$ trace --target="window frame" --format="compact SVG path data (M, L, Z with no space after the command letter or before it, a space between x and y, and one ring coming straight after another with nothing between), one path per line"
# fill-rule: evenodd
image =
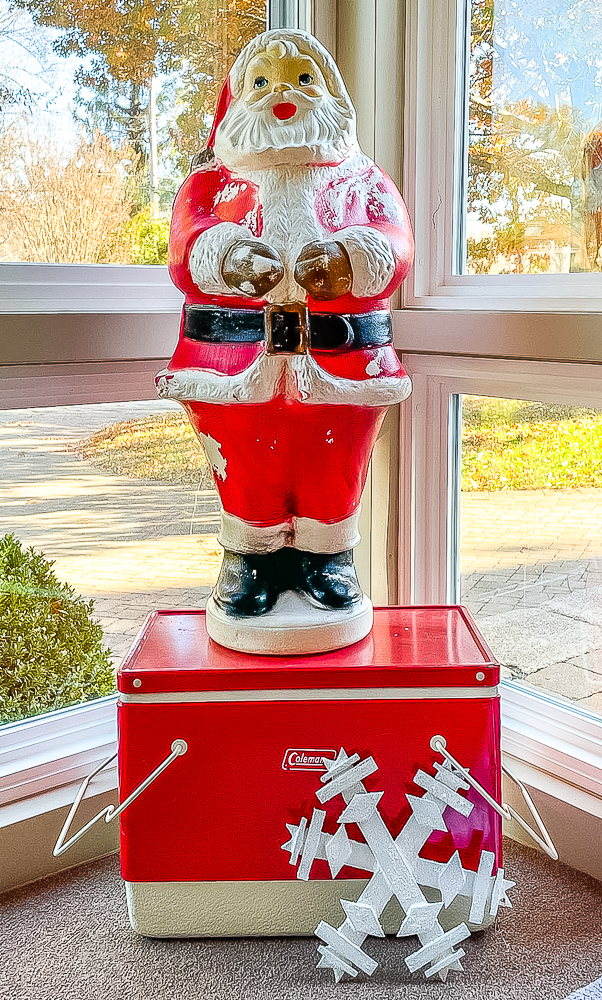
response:
M463 393L544 399L599 406L602 395L602 341L596 314L602 309L602 275L460 276L453 274L461 185L460 173L466 161L466 130L463 103L466 90L468 0L407 0L404 155L404 193L416 232L415 271L406 284L403 309L394 312L394 342L414 383L413 395L400 412L400 516L400 529L399 591L404 602L440 603L457 601L459 578L459 456L457 395ZM564 861L602 878L602 719L565 702L506 681L501 684L502 748L513 769L535 795ZM508 832L520 841L521 833L516 826ZM506 782L503 794L512 796Z
M0 810L42 793L81 781L92 770L116 750L116 710L117 695L111 695L90 702L72 706L0 727L0 753L3 763L0 773ZM114 788L116 786L116 764L111 768Z
M404 301L406 306L439 310L498 310L515 313L551 311L589 313L602 309L602 273L533 275L455 275L456 240L461 224L463 176L467 161L465 105L467 90L467 55L469 34L470 0L407 0L407 70L404 187L416 237L416 257L413 276L406 284Z
M171 282L166 265L68 264L0 263L0 315L45 314L177 313L182 309L183 296Z
M459 602L459 486L460 470L458 438L460 408L453 404L459 395L487 395L598 407L602 398L602 368L596 364L572 364L492 358L414 354L402 354L403 365L413 381L413 394L401 411L400 445L402 456L411 456L412 475L401 482L400 508L410 521L410 555L400 560L400 587L406 601L419 604L451 604ZM507 680L500 684L502 715L502 749L514 765L523 766L522 781L551 795L566 811L557 836L561 844L571 841L570 827L577 821L576 809L602 819L602 718L569 702ZM574 852L569 862L599 878L602 872L602 822L594 845L585 842L569 848Z

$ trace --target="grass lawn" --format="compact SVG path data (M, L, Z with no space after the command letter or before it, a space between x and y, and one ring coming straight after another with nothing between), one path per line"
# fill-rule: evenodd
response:
M478 491L602 487L602 411L581 408L485 397L465 396L463 400L462 453L462 491ZM174 412L120 423L103 429L85 440L79 448L83 458L109 472L144 479L175 483L208 489L214 486L210 468L185 414Z
M463 401L462 455L462 491L479 491L535 489L565 489L581 487L602 487L602 410L484 397L464 396Z
M81 456L93 464L111 473L138 478L193 486L200 489L209 489L214 487L212 472L184 412L171 412L163 415L153 416L117 423L102 429L83 441L79 449Z

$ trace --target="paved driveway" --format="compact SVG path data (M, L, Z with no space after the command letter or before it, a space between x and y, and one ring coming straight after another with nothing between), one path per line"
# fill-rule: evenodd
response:
M216 542L219 506L216 492L138 480L107 474L79 458L73 446L80 439L111 423L177 408L177 404L151 401L125 404L106 404L5 411L0 414L0 535L11 531L25 544L34 546L54 561L58 579L70 582L81 595L94 599L96 616L104 627L105 639L118 665L149 612L157 608L203 608L218 571L222 553Z

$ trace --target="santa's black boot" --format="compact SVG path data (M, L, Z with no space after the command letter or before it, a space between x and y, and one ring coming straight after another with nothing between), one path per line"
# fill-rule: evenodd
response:
M225 549L223 560L218 579L213 592L213 598L216 604L228 614L241 617L256 616L267 613L274 605L280 592L280 562L278 558L279 553L255 554L246 554L236 553Z
M354 565L352 549L333 554L316 554L308 552L299 552L299 587L324 607L332 609L346 609L360 601L363 595Z

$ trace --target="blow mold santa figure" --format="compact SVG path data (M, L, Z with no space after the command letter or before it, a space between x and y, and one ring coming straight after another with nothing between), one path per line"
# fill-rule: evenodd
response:
M197 157L175 200L170 237L170 275L186 297L179 342L169 366L157 376L158 395L182 402L211 465L222 506L223 564L207 609L207 629L214 640L236 650L267 653L304 653L343 646L365 637L372 627L372 606L360 587L353 562L362 493L371 452L388 406L406 399L412 387L392 346L389 298L412 266L413 241L406 209L393 181L358 149L354 109L336 64L320 42L302 31L276 29L257 36L239 54L223 87L207 149Z

